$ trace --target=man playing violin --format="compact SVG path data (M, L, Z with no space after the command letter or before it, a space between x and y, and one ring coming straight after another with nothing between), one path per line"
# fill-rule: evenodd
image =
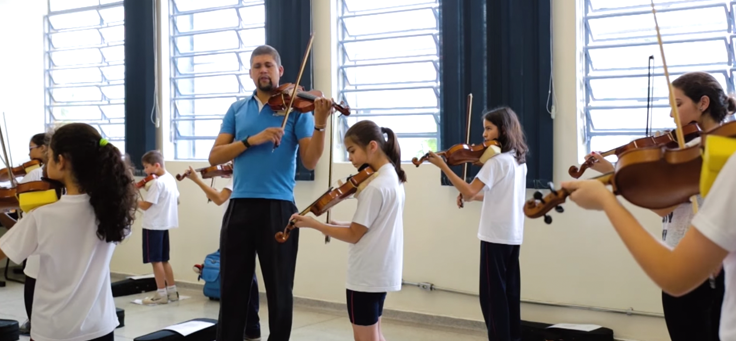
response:
M314 114L291 112L283 130L281 127L285 112L275 112L267 104L273 90L277 89L284 70L278 53L272 46L262 45L252 52L250 75L256 86L253 95L232 104L224 117L221 129L209 156L210 164L215 165L234 160L233 187L230 203L223 219L220 244L221 258L221 300L217 340L235 340L242 338L252 280L251 275L255 269L255 258L258 253L268 299L270 341L289 340L292 323L293 296L292 292L298 246L298 230L294 231L288 241L282 244L276 242L273 236L287 225L292 214L297 212L294 196L297 150L306 169L314 169L323 152L327 121L332 111L332 101L324 98L316 98Z

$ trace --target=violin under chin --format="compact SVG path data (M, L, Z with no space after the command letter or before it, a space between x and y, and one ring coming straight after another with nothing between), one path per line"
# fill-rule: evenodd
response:
M56 192L54 189L43 191L37 191L33 192L23 193L18 196L19 206L22 211L26 213L40 206L52 203L57 201L58 199Z
M479 159L480 164L485 164L486 161L492 157L496 155L501 153L501 149L497 146L496 145L492 145L488 147Z

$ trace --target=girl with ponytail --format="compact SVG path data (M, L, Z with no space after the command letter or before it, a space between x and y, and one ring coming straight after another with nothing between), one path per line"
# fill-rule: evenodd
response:
M57 202L39 207L31 211L0 239L0 260L6 255L17 264L33 254L41 259L33 302L31 338L38 341L51 340L114 340L113 332L118 324L111 289L109 263L116 245L128 235L135 216L136 196L130 169L117 148L102 138L96 129L84 123L70 123L59 128L52 136L47 150L48 162L45 166L49 178L65 184L66 192Z
M311 227L333 238L350 243L349 250L346 296L349 319L352 323L355 340L385 340L382 334L380 323L385 298L388 291L400 291L403 262L403 212L405 200L404 183L407 177L401 167L400 149L396 135L391 129L379 127L372 121L365 120L354 124L347 132L344 138L344 143L349 154L349 159L355 168L359 169L366 165L371 167L376 173L365 188L357 196L358 203L352 222L338 222L332 221L328 225L311 218L296 214L292 216L296 227Z
M506 106L485 112L483 119L483 137L485 141L496 140L501 144L501 152L485 162L474 180L469 184L454 173L442 158L430 151L428 161L438 166L461 193L458 202L462 199L469 201L475 200L482 201L480 222L477 236L480 240L480 285L479 294L481 308L488 331L489 340L521 340L520 299L520 274L519 255L522 242L525 217L523 211L526 193L526 155L528 151L522 127L515 112Z

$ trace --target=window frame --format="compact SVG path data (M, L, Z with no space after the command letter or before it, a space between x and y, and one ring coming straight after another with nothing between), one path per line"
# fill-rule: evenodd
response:
M640 14L652 14L651 5L638 5L634 7L622 7L610 13L598 13L594 12L591 0L584 0L583 17L583 67L584 100L583 105L585 129L582 130L585 154L591 153L591 143L594 137L613 136L625 136L644 137L646 133L646 124L639 129L595 127L590 110L647 109L646 95L625 100L633 102L640 101L636 104L615 105L621 98L612 98L596 102L590 80L594 80L630 77L640 77L647 78L647 69L643 67L604 69L608 74L595 75L603 70L595 70L590 53L593 50L620 47L655 45L657 49L654 68L651 74L653 80L664 75L658 41L646 41L650 36L638 36L634 38L621 38L592 43L591 19L597 19ZM655 5L658 22L663 13L678 11L711 8L723 8L726 13L727 31L708 31L695 33L700 37L680 38L688 34L674 33L661 33L662 42L665 47L670 44L712 41L724 41L727 54L727 64L688 64L673 66L667 65L671 81L683 73L696 70L716 74L722 74L726 82L724 90L728 93L734 93L734 80L736 75L735 48L734 16L736 12L736 1L703 0L698 2L675 2ZM655 109L670 108L669 97L652 97L652 117ZM653 87L666 88L666 84L655 83ZM674 123L666 129L674 129ZM665 49L665 58L669 57Z
M336 33L335 57L336 65L336 102L344 101L350 108L351 116L363 118L382 117L432 116L436 127L436 132L395 133L398 139L435 139L438 147L442 144L441 128L440 75L441 50L440 41L440 4L438 0L421 4L401 5L354 12L348 12L347 3L343 0L337 0L335 13ZM414 11L423 9L431 9L435 17L435 29L422 28L405 31L350 36L344 20L365 16ZM422 62L431 62L435 69L436 77L434 81L394 83L400 85L390 87L382 83L364 85L348 86L347 70L360 67L407 64ZM390 57L367 60L350 61L345 45L351 43L400 38L418 37L421 36L431 36L436 44L437 54L413 55L409 57ZM361 107L354 107L347 101L346 94L375 90L409 90L412 89L432 89L437 99L437 105L433 107L408 108L400 109ZM341 115L335 119L335 126L337 133L332 136L338 153L335 162L348 162L348 154L343 144L342 137L349 129L348 118ZM410 159L402 161L403 164L411 163ZM393 113L389 111L405 111L405 113ZM379 111L371 113L363 113L363 111ZM392 59L400 59L396 62L391 62ZM401 155L406 155L403 149ZM415 86L406 86L410 84Z
M169 116L170 142L173 155L172 159L179 161L201 161L206 159L196 157L196 141L216 140L218 134L211 136L199 135L186 136L180 133L177 124L181 122L191 122L193 127L198 122L222 122L227 111L206 115L181 115L176 105L177 100L190 100L226 98L234 98L234 102L252 96L251 92L244 91L246 87L243 83L242 77L250 78L250 66L248 62L243 60L242 56L253 51L256 46L245 46L239 32L251 30L264 29L263 41L266 41L265 23L258 25L244 25L240 9L251 7L265 6L265 0L238 0L238 4L186 11L179 10L176 4L177 0L168 0L168 35L169 53L167 57L168 62L169 104L170 115ZM175 17L235 8L239 22L237 27L209 29L180 33L176 25ZM232 94L180 95L175 81L185 79L195 79L199 77L226 76L235 75L241 92ZM240 45L237 49L215 50L204 52L193 52L179 53L176 38L201 34L224 32L235 31ZM239 70L182 74L178 71L176 60L180 58L187 58L204 56L225 55L234 52L239 64ZM191 145L188 149L188 157L179 156L179 141L190 141Z
M125 86L125 77L121 80L108 80L102 69L111 66L121 66L125 68L125 60L113 62L104 61L104 48L125 46L125 40L111 43L106 42L101 30L106 28L124 26L126 21L106 23L100 11L113 8L119 8L124 9L124 1L120 0L103 4L98 1L98 5L80 7L56 11L51 10L52 0L47 0L47 12L44 16L44 125L45 129L53 129L57 124L69 122L82 122L98 127L101 135L121 148L125 145L125 114L123 118L123 138L108 135L102 127L120 125L121 118L108 118L103 108L109 106L125 106L125 96L121 99L109 99L102 89L109 86ZM97 48L103 58L103 62L99 64L83 64L54 68L54 63L51 56L54 52L65 51L75 51ZM101 37L101 44L89 46L85 45L68 48L53 48L52 35L67 32L76 32L96 29ZM78 27L66 29L54 29L50 19L55 16L96 10L100 18L100 25ZM53 71L64 70L85 69L96 68L100 71L102 81L90 83L88 82L57 86L53 79ZM82 87L98 87L103 100L97 101L86 101L70 102L56 101L52 92L55 89L70 89ZM54 108L93 107L97 106L100 111L100 120L78 120L80 119L56 120L53 112Z

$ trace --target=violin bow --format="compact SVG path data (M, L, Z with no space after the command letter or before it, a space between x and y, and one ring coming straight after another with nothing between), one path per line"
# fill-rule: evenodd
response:
M301 67L291 95L291 100L286 108L286 112L283 119L282 123L281 128L284 129L288 120L289 115L292 109L292 105L295 99L296 94L298 90L299 84L309 56L313 43L314 37L314 33L310 34L310 39L302 61ZM279 146L275 145L273 151ZM284 99L282 103L287 103Z
M5 128L5 132L8 137L7 146L7 147L9 150L8 155L9 159L8 161L10 165L14 164L12 158L12 148L10 143L9 134L7 128L8 128L6 120L5 112L3 112L3 120Z
M9 160L7 151L6 146L5 139L4 135L2 131L2 127L0 127L0 142L2 145L3 152L4 156L4 161L6 165L9 176L9 180L11 184L11 187L17 187L18 184L12 172L11 164L9 164L10 160Z
M470 92L467 97L467 103L466 108L467 112L466 125L466 137L465 141L466 145L470 145L470 131L472 116L472 106L473 96ZM465 163L463 173L463 181L467 182L467 175L468 171L469 163ZM461 198L461 204L460 208L464 207L462 197Z
M658 24L654 2L654 0L651 0L652 13L653 13L658 42L660 49L662 60L664 73L667 81L669 94L669 101L672 111L673 111L676 124L676 134L679 148L681 149L685 147L684 137L681 119L679 113L675 100L674 89L670 80L670 78L664 52L662 38ZM694 195L691 199L694 213L698 213L698 203L696 198Z
M330 128L328 137L330 140L329 163L328 174L328 189L332 185L332 181L333 155L333 141L332 134L334 127L334 120L332 116L330 116ZM331 209L326 212L326 224L330 224L331 218ZM325 244L330 243L331 237L325 234Z

